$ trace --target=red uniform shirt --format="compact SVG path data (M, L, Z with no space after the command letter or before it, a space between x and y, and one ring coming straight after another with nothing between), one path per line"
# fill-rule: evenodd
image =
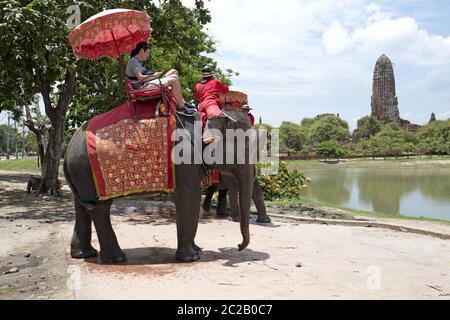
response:
M212 79L204 84L198 83L194 91L194 97L200 104L207 100L213 99L218 105L220 102L219 98L219 94L225 94L229 92L229 88L225 85L218 79Z
M205 83L198 83L194 91L194 98L199 102L200 106L199 111L201 112L203 125L205 125L207 120L209 116L214 115L219 115L222 113L220 109L220 103L219 94L225 94L229 92L229 88L220 81L221 80L213 79Z
M249 112L248 114L248 118L249 116L251 126L254 126L255 120L254 116Z

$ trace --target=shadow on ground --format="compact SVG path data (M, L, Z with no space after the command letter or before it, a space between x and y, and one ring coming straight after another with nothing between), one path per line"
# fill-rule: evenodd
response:
M146 272L144 271L164 273L165 268L167 273L177 266L185 267L200 263L206 263L223 260L222 265L228 267L235 267L239 264L266 260L270 257L268 253L246 249L240 252L237 248L219 248L218 251L203 251L200 261L193 263L176 263L175 258L176 250L172 248L160 247L148 247L144 248L135 248L123 250L129 260L125 263L113 264L102 264L98 258L90 258L84 260L90 270L97 270L103 272L117 272L121 273ZM155 269L135 268L136 266L151 267L161 267L161 270Z

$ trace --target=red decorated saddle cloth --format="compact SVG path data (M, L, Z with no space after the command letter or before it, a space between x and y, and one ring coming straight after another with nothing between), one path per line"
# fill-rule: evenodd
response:
M243 106L243 105L248 104L248 98L247 94L244 93L239 91L228 91L230 92L226 94L222 94L220 97L220 101L222 108L225 108L225 110L237 110Z
M172 143L171 138L174 127L174 117L159 117L156 113L158 101L134 106L130 103L126 103L104 114L95 117L90 121L87 131L87 149L99 200L106 200L135 193L150 192L172 192L175 187L174 169L171 157Z
M201 187L206 189L207 188L215 184L219 184L220 182L220 173L217 171L212 170L208 170L207 174L204 176L201 182Z

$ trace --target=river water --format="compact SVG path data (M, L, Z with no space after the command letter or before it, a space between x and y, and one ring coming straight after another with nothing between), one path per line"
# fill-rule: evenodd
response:
M324 169L312 169L304 170L305 174L311 178L311 183L303 195L307 198L345 207L362 210L396 214L413 217L425 217L450 221L450 168L395 168L391 169L331 168Z

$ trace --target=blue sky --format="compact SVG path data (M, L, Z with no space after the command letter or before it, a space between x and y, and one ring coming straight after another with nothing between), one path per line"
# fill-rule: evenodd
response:
M300 122L303 117L312 117L321 113L339 113L341 117L348 121L353 130L356 126L356 120L370 113L370 103L373 69L377 58L384 53L390 57L394 64L401 117L419 124L427 123L432 112L436 113L438 119L450 119L450 2L441 0L431 1L376 1L354 0L339 1L325 0L285 0L276 2L272 0L235 0L219 1L214 0L205 3L211 12L213 22L208 25L208 32L217 40L217 52L213 55L222 68L231 68L239 72L241 76L233 78L234 87L247 92L256 117L262 116L264 122L277 126L283 121ZM193 0L184 0L185 4L192 5Z
M417 124L427 123L433 111L439 119L450 119L450 2L446 0L369 1L365 0L233 0L213 0L205 2L212 14L212 21L207 27L207 31L217 42L217 51L213 56L222 68L231 68L241 73L232 79L235 88L246 92L257 119L260 115L264 122L277 126L283 121L300 122L303 117L312 117L322 113L339 113L341 117L349 122L351 128L355 129L357 119L369 114L373 69L377 58L384 53L390 57L394 64L400 113L401 117ZM6 116L4 112L0 116L0 122L6 122ZM192 5L195 0L182 0L187 5Z

